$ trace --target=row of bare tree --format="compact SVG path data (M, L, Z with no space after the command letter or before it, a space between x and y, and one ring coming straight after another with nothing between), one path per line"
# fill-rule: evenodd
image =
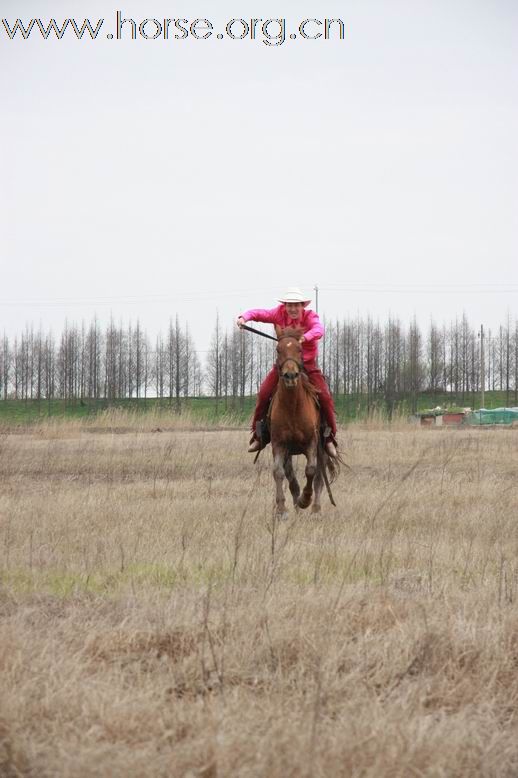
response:
M433 394L454 393L459 401L463 402L481 389L506 391L506 403L518 402L518 321L508 321L493 331L489 330L484 337L483 344L485 359L481 362L481 349L480 330L472 328L465 315L449 324L441 326L431 322L426 332L422 331L415 320L405 327L398 319L392 318L384 323L369 318L327 323L325 341L321 349L320 364L335 394L365 394L368 400L382 396L389 405L398 397L405 396L411 398L413 409L417 410L417 395L424 391ZM485 367L482 377L481 364Z
M59 398L67 400L101 399L112 400L123 398L167 397L179 403L181 397L199 395L202 391L203 371L187 326L182 329L177 318L170 324L165 336L161 333L153 344L139 322L128 327L118 326L112 321L103 329L96 319L88 326L66 325L57 340L53 335L27 327L22 334L11 342L4 336L0 345L0 387L2 399L48 399Z
M236 329L223 329L218 317L203 367L187 325L182 327L177 318L171 321L167 331L152 341L139 322L130 326L117 325L112 321L103 328L95 318L89 325L66 324L59 338L28 326L12 341L5 335L0 342L0 398L45 399L61 398L67 400L161 397L179 403L182 397L208 395L215 398L216 407L226 408L254 393L274 359L274 343ZM405 327L397 318L381 323L368 317L326 323L326 335L320 347L320 364L335 394L361 394L372 400L381 396L389 403L404 394L417 402L418 392L426 391L434 393L453 392L461 399L481 389L481 351L479 334L464 317L440 327L432 322L425 333L414 321ZM494 332L488 331L485 343L484 388L507 391L507 404L518 401L518 321L508 321Z

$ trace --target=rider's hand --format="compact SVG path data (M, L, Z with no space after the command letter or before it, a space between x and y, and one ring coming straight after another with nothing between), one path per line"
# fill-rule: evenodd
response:
M238 328L240 328L246 323L243 317L241 316L239 316L236 321Z

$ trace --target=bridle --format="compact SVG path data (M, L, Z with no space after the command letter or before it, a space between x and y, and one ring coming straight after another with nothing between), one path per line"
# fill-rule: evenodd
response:
M293 362L298 366L298 371L297 378L303 371L303 365L300 361L293 357L288 357L281 362L282 363L277 363L277 368L280 376L283 377L282 369L285 364L289 361ZM293 338L297 336L291 335L281 335L278 339L279 343L282 339L289 338Z

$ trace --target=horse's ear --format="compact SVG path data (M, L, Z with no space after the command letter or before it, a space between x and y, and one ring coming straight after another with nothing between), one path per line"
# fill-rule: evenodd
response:
M274 325L277 338L280 338L283 332L283 328L280 325L276 324Z

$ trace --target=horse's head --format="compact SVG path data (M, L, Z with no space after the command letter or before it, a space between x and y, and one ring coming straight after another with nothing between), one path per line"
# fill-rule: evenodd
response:
M291 387L296 386L301 372L303 368L302 359L302 348L300 340L303 334L303 330L298 328L289 328L280 331L278 334L277 357L277 365L280 377L283 379L286 386Z

